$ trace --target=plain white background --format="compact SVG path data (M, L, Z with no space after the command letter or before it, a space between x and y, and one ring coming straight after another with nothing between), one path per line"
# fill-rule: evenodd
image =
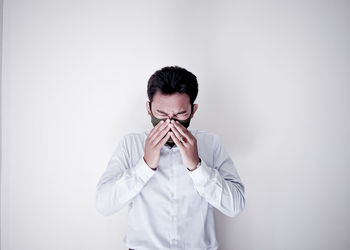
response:
M126 230L127 208L109 217L102 216L95 210L95 187L109 160L114 149L124 134L131 132L141 132L153 126L145 110L147 80L153 72L164 66L179 65L193 72L199 80L198 110L190 127L218 133L231 156L246 187L247 208L237 218L229 218L215 210L217 235L221 250L343 250L350 248L350 197L349 192L350 166L349 101L350 79L350 1L181 1L159 0L137 1L3 0L3 40L1 98L2 144L1 179L1 250L98 250L127 249L121 243Z

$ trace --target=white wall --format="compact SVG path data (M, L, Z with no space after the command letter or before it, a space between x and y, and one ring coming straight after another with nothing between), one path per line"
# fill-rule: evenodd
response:
M309 250L350 249L349 183L350 171L349 97L350 83L350 1L344 1L153 1L132 1L4 0L3 45L3 68L1 98L2 130L1 217L1 250L67 250L126 249L122 242L126 227L127 208L110 217L104 217L95 210L95 187L116 145L125 133L142 131L152 126L145 109L147 80L154 71L166 65L183 66L197 75L199 82L198 110L190 127L216 132L221 136L246 186L247 208L237 218L228 218L216 210L217 232L221 250Z
M2 69L2 36L3 18L3 12L2 10L3 2L4 1L0 0L0 97L2 88L1 87ZM1 114L2 109L2 105L1 98L0 99L0 142L1 140L0 147L0 191L1 191L1 182L2 178L1 176L2 160L2 118L2 112ZM1 230L2 232L1 224L1 215L0 217L0 249L1 247ZM0 193L0 213L1 211L1 192Z

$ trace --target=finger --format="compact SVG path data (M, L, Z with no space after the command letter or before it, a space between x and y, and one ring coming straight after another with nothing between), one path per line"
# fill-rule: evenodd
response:
M183 143L186 147L192 145L192 134L188 135L188 133L191 133L184 127L183 126L183 131L180 130L180 126L175 126L176 122L174 125L174 128L172 129L178 138L181 143L181 138L183 138Z
M164 121L163 120L156 125L152 130L149 136L151 138L148 140L153 141L157 137L157 133L158 133L167 127L170 121L170 120L166 119L168 120Z
M157 125L153 127L148 136L150 138L151 138L157 129L164 124L164 123L163 119L162 121L160 121Z
M180 133L176 128L174 125L172 128L172 130L174 134L177 138L182 145L181 139L182 135Z
M173 132L169 132L173 140L177 146L181 149L185 148L184 147L183 143L179 141L179 140L176 135L175 136Z
M165 137L161 139L157 146L163 146L167 141L171 135L170 136L171 131L168 131L165 136Z
M155 136L156 136L153 141L154 145L156 145L160 142L158 141L161 141L164 136L166 136L166 135L170 129L170 124L168 124L168 126L161 131L158 132Z
M188 140L190 140L191 136L188 134L190 133L182 124L177 121L175 121L171 124L174 124L174 126L182 136L183 136Z

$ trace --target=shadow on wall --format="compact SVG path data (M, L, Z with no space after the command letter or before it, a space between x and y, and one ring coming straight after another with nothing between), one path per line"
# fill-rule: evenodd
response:
M251 101L249 98L249 89L239 80L233 80L227 81L215 79L215 84L213 84L214 79L205 79L199 93L201 101L199 104L199 112L196 117L196 125L198 124L201 129L213 132L220 136L224 145L228 152L234 152L237 154L244 154L251 151L254 146L254 141L256 141L256 132L257 130L254 126L255 124L252 119ZM232 80L232 76L226 78ZM234 155L231 156L234 161Z
M250 153L256 145L257 137L255 125L258 123L253 122L252 109L252 101L249 94L249 88L240 80L229 80L231 81L219 80L216 77L214 85L210 80L206 80L205 85L205 91L202 92L200 107L202 112L197 118L197 123L204 127L203 130L207 130L215 133L219 135L226 149L230 155L239 173L241 169L236 163L236 157ZM224 250L239 249L239 245L233 245L243 241L238 238L244 235L249 235L252 230L252 223L249 223L249 217L245 216L247 208L247 206L244 211L236 217L232 218L226 216L214 208L214 212L216 232L217 239L219 243L219 250ZM253 241L245 241L245 249L254 249ZM222 76L223 78L232 79L232 76ZM239 222L244 220L244 224Z

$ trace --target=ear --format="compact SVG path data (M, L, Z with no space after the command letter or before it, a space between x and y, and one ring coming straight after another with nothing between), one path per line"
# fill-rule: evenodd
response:
M194 104L192 113L191 117L192 119L195 113L198 108L198 104Z
M150 104L150 102L148 101L146 101L146 108L148 115L151 115Z

